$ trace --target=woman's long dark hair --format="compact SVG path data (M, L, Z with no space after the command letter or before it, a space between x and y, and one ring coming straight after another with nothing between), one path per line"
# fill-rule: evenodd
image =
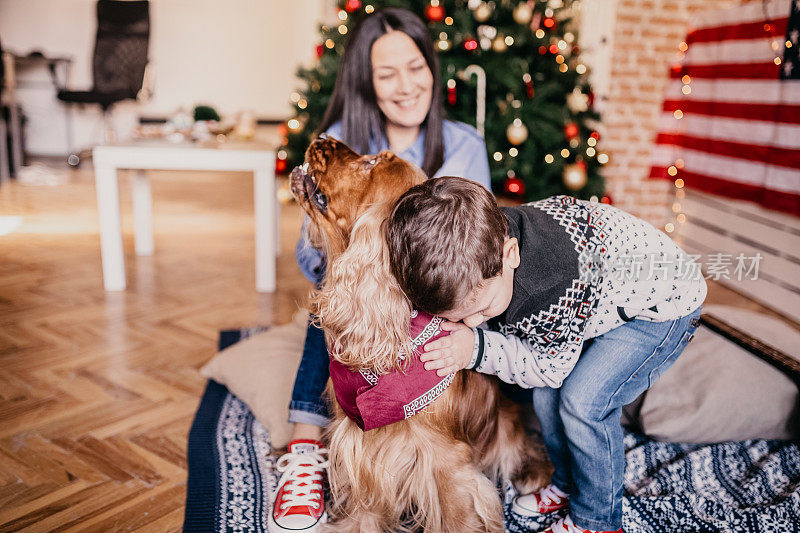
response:
M334 123L341 120L343 141L359 153L366 154L370 149L370 136L377 138L386 137L385 122L376 101L372 78L371 52L373 43L380 37L392 30L401 31L412 39L422 54L433 76L432 98L429 111L422 125L426 130L422 170L431 178L443 164L444 158L442 94L438 59L426 26L418 17L409 11L397 8L384 8L363 19L348 41L332 97L322 121L320 131L324 132Z

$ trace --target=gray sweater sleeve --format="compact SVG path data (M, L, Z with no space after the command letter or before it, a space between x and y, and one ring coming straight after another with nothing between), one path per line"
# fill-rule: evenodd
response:
M549 387L558 388L574 366L574 362L567 368L556 368L551 364L547 364L550 359L540 351L538 347L528 340L512 335L506 336L499 332L476 328L476 352L472 368L481 373L496 375L500 379L505 382L518 385L525 388L542 387ZM573 354L567 360L576 361L580 353L580 347L575 347Z

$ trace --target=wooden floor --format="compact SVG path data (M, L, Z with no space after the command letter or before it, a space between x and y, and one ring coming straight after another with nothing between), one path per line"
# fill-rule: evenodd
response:
M0 531L177 531L182 525L186 483L186 437L205 383L198 370L214 353L219 329L288 322L310 288L294 264L293 247L299 232L300 214L297 205L284 206L281 224L282 248L278 263L278 292L261 296L254 291L252 177L242 173L152 173L157 253L151 257L133 256L129 187L123 179L122 202L129 289L123 293L104 293L102 286L95 193L90 170L73 171L65 183L57 186L26 186L15 183L0 188L0 216L17 215L24 218L16 232L0 237ZM757 305L719 286L713 286L710 301L760 309Z
M129 290L123 293L105 293L102 286L95 192L90 171L72 172L67 184L56 186L25 186L14 183L0 188L0 216L21 215L24 221L16 232L0 237L0 531L178 531L182 525L187 473L185 452L188 431L205 384L197 369L214 354L219 329L287 322L310 289L294 262L293 248L299 234L300 212L296 205L283 206L282 248L278 263L278 292L260 296L254 289L254 266L252 176L244 173L152 173L156 251L153 257L134 257L128 181L124 178L121 189Z

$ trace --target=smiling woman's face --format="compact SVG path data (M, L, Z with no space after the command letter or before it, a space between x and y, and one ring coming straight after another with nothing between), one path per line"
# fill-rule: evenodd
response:
M423 55L412 39L406 34L400 31L390 31L376 40L371 49L372 77L378 106L386 118L387 122L396 127L409 128L418 128L427 116L432 101L433 75Z

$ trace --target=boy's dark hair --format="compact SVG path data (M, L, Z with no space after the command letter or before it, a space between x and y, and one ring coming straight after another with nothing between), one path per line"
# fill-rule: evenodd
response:
M470 292L484 280L501 274L503 245L508 234L508 223L504 214L499 208L492 193L477 183L463 178L442 177L429 180L410 189L399 198L386 222L385 232L389 253L391 271L415 308L433 314L449 311L459 307Z

